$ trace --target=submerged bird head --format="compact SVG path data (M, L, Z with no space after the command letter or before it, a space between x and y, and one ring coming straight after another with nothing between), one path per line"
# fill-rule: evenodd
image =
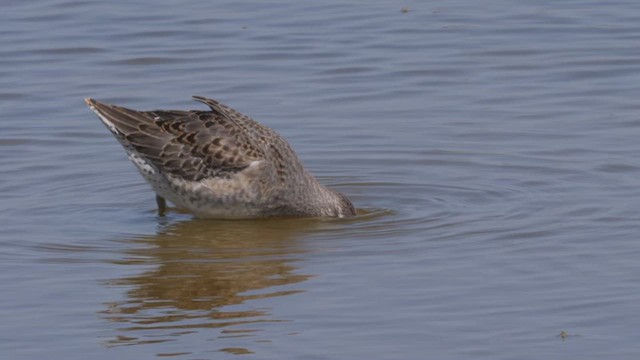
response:
M356 211L354 206L352 202L343 194L339 192L334 190L338 198L338 202L337 211L338 217L348 217L356 215Z
M349 217L356 215L356 211L354 206L352 202L343 194L335 190L326 188L331 195L331 199L325 206L328 212L327 216L340 217L338 218Z
M294 187L289 187L289 197L296 199L294 207L298 213L307 214L311 216L330 217L339 217L337 218L350 217L356 215L356 211L354 206L347 196L336 190L330 188L322 184L310 174L305 172L305 177L304 186Z

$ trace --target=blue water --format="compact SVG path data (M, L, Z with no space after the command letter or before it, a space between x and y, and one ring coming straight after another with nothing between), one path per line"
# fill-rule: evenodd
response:
M222 359L241 358L270 359L637 359L640 355L640 241L640 3L632 1L488 1L326 2L140 1L132 4L77 0L7 1L0 16L0 352L2 359ZM202 221L177 211L157 218L153 192L127 160L124 151L84 104L84 96L139 109L203 109L190 95L213 97L274 128L289 140L307 167L323 182L349 195L363 215L347 220L292 219L244 221Z

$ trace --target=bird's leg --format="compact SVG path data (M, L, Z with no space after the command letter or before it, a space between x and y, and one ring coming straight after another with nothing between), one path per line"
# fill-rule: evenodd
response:
M156 194L156 200L158 208L158 215L160 216L164 216L166 211L166 200L162 197L160 195Z

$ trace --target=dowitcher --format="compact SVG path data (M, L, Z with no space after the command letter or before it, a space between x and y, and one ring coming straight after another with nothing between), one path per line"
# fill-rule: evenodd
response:
M194 99L208 105L209 111L189 111L167 110L139 111L100 102L90 98L84 100L123 146L128 156L155 192L159 213L163 215L166 208L166 200L198 217L209 218L251 218L276 216L347 217L355 214L354 206L346 196L323 185L306 170L288 142L273 130L227 106L211 99L194 95Z

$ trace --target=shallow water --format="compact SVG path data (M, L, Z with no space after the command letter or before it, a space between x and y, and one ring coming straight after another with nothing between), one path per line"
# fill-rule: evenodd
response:
M632 1L504 1L358 2L327 1L313 5L290 1L264 2L146 1L129 4L75 0L7 2L0 16L0 238L0 353L6 359L143 359L161 357L181 359L245 358L268 359L539 359L543 358L634 359L640 356L637 334L640 323L640 159L640 3ZM288 219L245 221L202 221L174 211L165 218L156 217L154 195L127 159L121 147L82 102L85 96L140 109L203 107L189 99L192 94L214 97L272 127L288 138L308 168L327 184L351 196L361 215L345 220Z

